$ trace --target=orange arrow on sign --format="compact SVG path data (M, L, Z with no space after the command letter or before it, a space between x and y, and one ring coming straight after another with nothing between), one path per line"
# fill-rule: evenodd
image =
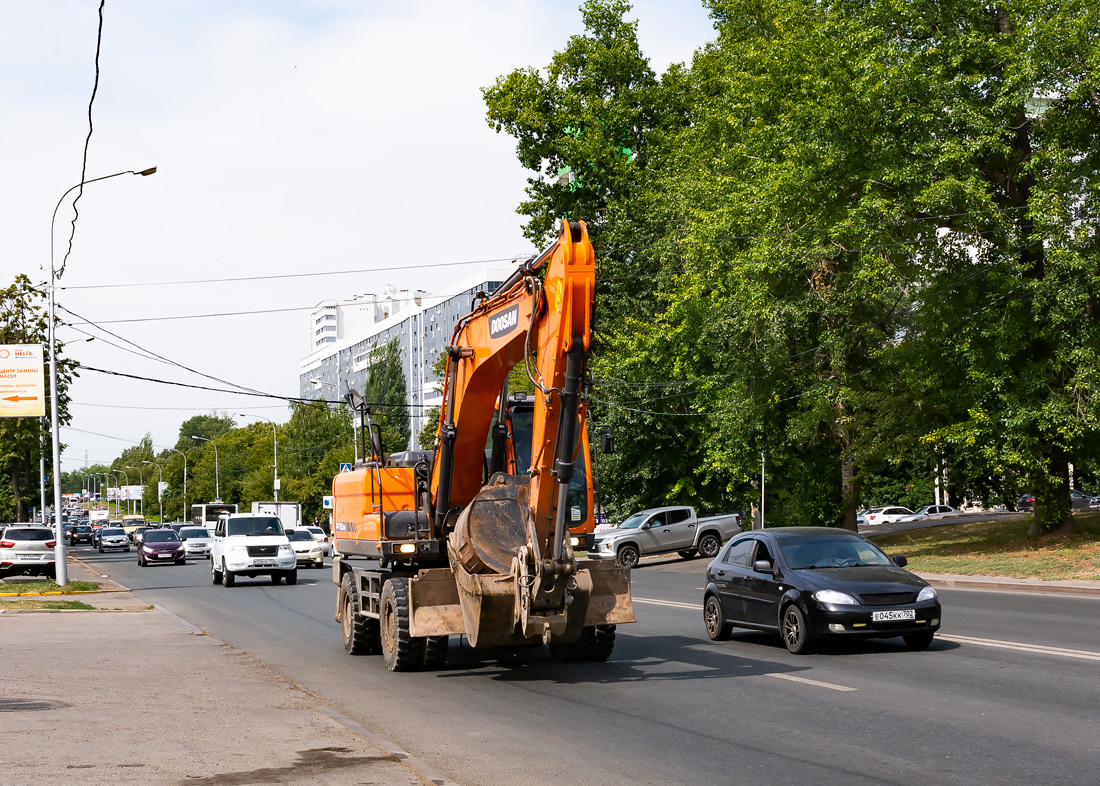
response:
M4 398L3 400L8 401L12 401L16 402L23 401L35 401L39 398L35 396L28 397L24 397L16 395Z

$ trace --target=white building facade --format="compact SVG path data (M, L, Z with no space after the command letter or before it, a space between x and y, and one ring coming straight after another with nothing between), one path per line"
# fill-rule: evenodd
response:
M419 432L424 427L429 409L442 401L442 384L432 370L438 356L449 345L457 320L471 311L475 295L492 293L512 271L493 269L457 284L449 295L431 295L419 289L414 292L387 287L381 296L365 295L345 301L326 301L318 305L311 317L310 354L302 360L300 368L299 396L304 399L341 400L349 387L362 391L368 376L372 353L396 339L405 378L412 436L410 446L388 446L389 450L420 449Z

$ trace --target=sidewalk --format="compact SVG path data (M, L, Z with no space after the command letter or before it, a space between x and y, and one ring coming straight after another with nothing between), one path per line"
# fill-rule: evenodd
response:
M4 665L4 686L0 691L0 735L6 751L3 781L27 785L116 786L123 784L197 784L201 786L260 784L427 786L432 783L452 783L325 705L322 700L296 687L248 654L193 629L178 617L149 607L129 591L63 596L96 606L97 611L0 612L0 660ZM104 582L99 575L75 561L69 568L72 579Z

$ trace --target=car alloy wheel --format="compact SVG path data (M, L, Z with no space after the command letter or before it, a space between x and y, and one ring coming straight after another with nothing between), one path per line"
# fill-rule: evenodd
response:
M794 654L804 654L810 651L810 639L804 616L796 605L792 604L787 607L783 613L781 629L784 642L790 652Z
M712 595L707 598L704 607L704 622L710 640L721 641L728 640L732 633L732 626L725 621L725 616L719 599Z
M707 533L700 538L698 550L700 555L705 558L710 559L714 558L719 552L721 545L721 541L717 536L712 533Z
M629 545L625 545L618 550L617 555L617 559L620 565L627 568L633 568L637 566L640 558L639 550L635 546Z

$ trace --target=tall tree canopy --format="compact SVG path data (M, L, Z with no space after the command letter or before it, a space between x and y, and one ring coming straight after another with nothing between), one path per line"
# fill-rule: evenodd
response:
M557 218L588 218L584 210L597 210L603 235L599 309L601 352L593 397L601 417L617 426L622 447L609 485L649 494L646 502L673 501L687 494L707 503L735 502L749 495L764 452L770 465L769 496L777 520L853 525L856 505L887 475L892 487L926 494L928 483L897 484L898 478L928 476L934 461L947 460L955 493L1009 493L1026 482L1040 494L1038 525L1047 529L1068 523L1068 464L1094 461L1100 410L1097 395L1097 134L1100 133L1100 11L1093 3L1036 1L991 4L974 0L711 0L717 38L697 52L690 68L674 67L658 81L646 81L637 149L645 151L643 177L601 179L629 187L606 190L598 207L546 177L520 212L541 216L539 227ZM623 42L623 2L587 2L581 10L588 35L574 38L552 61L547 78L508 76L514 89L504 113L499 90L486 92L491 123L520 139L520 161L532 169L570 148L566 118L580 108L610 125L616 117L605 103L583 101L590 86L628 84L615 80L623 62L645 62L639 51L611 60L568 57L615 31ZM569 81L558 77L561 62L577 62Z

